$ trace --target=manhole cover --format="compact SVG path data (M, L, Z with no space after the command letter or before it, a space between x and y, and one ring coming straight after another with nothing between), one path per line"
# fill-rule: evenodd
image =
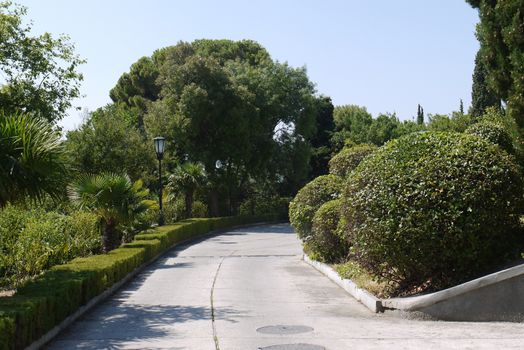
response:
M259 328L255 331L262 333L269 334L281 334L279 335L294 334L305 333L310 332L314 330L313 328L307 326L297 325L275 325L273 326L267 326Z
M260 350L326 350L326 348L321 346L309 344L283 344L281 345L274 345L266 347L258 348Z

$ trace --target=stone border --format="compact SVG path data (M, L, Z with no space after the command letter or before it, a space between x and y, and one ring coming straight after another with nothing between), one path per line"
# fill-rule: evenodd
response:
M376 313L383 312L382 301L376 297L366 290L358 287L353 281L346 279L341 278L337 272L333 268L328 265L311 259L306 255L304 253L303 259L306 263L310 265L325 275L331 280L345 290L352 296L372 311Z
M144 263L131 272L122 279L111 286L110 288L93 298L85 305L80 307L77 311L70 315L52 329L24 349L26 350L37 350L41 348L67 328L79 318L88 312L113 294L125 284L131 280L137 275L145 270L150 265L169 253L172 249L185 246L190 243L195 243L220 234L226 232L240 228L256 226L270 224L274 224L271 222L260 222L251 224L239 225L228 228L213 230L199 236L195 237L176 243L162 252L158 254L150 260Z
M311 259L304 254L304 261L325 275L373 312L381 312L390 311L393 315L405 318L418 319L431 319L451 321L487 321L524 322L524 301L522 297L524 289L524 264L499 271L453 287L430 294L401 298L379 299L367 291L358 287L353 281L341 278L337 272L328 265Z

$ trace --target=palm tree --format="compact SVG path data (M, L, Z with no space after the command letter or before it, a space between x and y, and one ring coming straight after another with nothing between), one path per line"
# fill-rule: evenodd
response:
M197 189L204 184L206 177L203 165L199 163L186 162L185 164L179 165L168 179L167 189L170 193L171 198L175 195L180 194L184 194L185 206L185 213L188 218L192 216L192 210L194 198L194 194Z
M0 113L0 208L8 202L24 199L28 197L39 200L46 194L56 198L64 193L64 186L67 170L64 154L64 149L60 140L60 136L58 132L53 131L52 127L47 121L22 114L12 115L7 115Z
M115 248L119 245L118 230L119 225L124 225L130 223L140 214L151 208L156 208L156 202L151 200L146 199L149 194L148 190L143 188L142 180L132 183L127 175L120 175L112 173L103 173L98 175L89 175L83 176L76 182L69 186L68 192L71 200L82 208L94 210L99 216L101 225L103 251L107 252Z

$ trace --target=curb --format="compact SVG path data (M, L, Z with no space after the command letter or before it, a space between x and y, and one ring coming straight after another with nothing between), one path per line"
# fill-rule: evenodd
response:
M448 321L485 322L524 322L524 302L522 298L522 291L524 287L524 264L505 269L461 284L453 287L429 294L402 298L379 299L367 291L358 287L353 281L341 278L337 272L328 265L311 259L305 254L303 260L322 273L375 313L388 311L394 316L404 318L424 320L428 319Z
M280 221L276 222L263 222L234 226L227 228L219 229L210 231L197 237L190 238L186 240L178 242L174 244L148 261L138 267L108 289L92 299L86 304L82 306L56 326L26 348L24 350L37 350L41 348L67 328L79 318L113 294L125 284L131 280L137 275L144 271L147 267L169 253L172 249L186 245L189 243L196 243L204 240L212 236L215 236L228 231L240 228L256 226L268 224L279 223Z
M303 260L308 264L316 269L328 277L332 281L338 285L373 312L378 313L383 311L382 301L367 291L363 289L358 287L354 282L348 279L342 279L335 270L328 265L311 259L306 255L304 254Z

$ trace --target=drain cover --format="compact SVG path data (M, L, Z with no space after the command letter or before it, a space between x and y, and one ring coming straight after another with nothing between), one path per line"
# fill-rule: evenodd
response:
M326 350L326 348L321 346L309 344L304 344L300 343L302 344L290 344L274 345L266 347L258 348L260 350Z
M292 334L306 333L315 330L312 328L307 326L297 325L276 325L272 326L267 326L259 328L256 331L260 333L269 334L277 334L281 335Z

